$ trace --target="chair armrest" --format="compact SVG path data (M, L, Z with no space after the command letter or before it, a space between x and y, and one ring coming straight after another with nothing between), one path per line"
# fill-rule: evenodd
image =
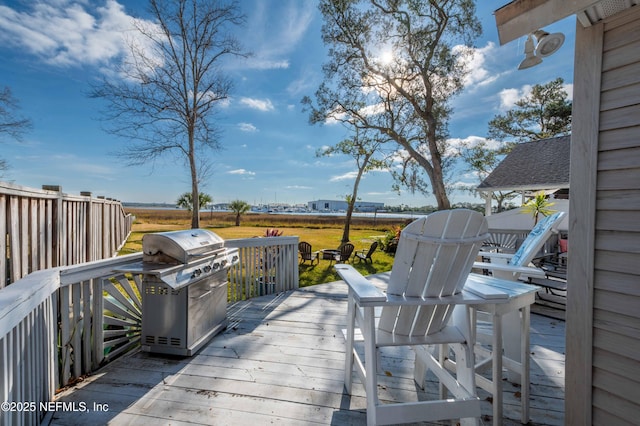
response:
M479 253L480 256L493 259L503 259L509 261L513 256L513 254L507 253L502 253L487 251L482 251L482 249Z
M542 269L531 267L516 266L505 264L494 263L480 262L474 262L473 268L500 271L509 272L535 278L545 278L545 273Z
M357 302L361 305L369 303L384 302L387 300L386 295L376 287L373 284L350 265L344 264L337 264L334 268L338 274L347 284L353 292Z

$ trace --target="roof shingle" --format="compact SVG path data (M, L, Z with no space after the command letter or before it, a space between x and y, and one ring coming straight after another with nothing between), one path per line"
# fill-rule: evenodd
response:
M481 191L498 191L531 190L569 188L570 143L571 135L563 136L517 144L513 149L483 182L476 188Z

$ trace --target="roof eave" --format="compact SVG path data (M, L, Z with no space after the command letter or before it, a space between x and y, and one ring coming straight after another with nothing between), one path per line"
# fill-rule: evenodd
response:
M553 190L556 190L569 188L569 183L567 182L565 183L560 183L549 186L549 184L543 185L533 185L519 186L497 187L482 187L484 188L477 187L476 190L480 192L508 192L513 191L517 192L528 191Z
M498 9L494 12L500 43L502 45L528 34L567 17L582 11L600 2L602 0L515 0Z

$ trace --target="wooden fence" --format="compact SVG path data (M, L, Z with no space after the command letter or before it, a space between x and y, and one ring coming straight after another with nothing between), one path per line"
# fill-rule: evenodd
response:
M85 192L78 196L64 194L59 186L44 186L41 190L0 182L0 289L35 271L54 267L70 265L112 257L124 243L130 233L133 217L125 213L120 202L102 197L93 198L91 193Z

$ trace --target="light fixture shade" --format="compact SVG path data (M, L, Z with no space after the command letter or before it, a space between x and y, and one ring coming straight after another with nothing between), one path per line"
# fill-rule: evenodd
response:
M525 53L526 57L520 64L518 68L520 70L532 67L542 62L541 58L535 55L534 50L533 39L530 33L525 44Z
M560 33L556 33L550 34L542 30L538 30L533 33L538 41L535 51L537 56L544 57L549 56L557 51L563 45L565 38L564 34Z

